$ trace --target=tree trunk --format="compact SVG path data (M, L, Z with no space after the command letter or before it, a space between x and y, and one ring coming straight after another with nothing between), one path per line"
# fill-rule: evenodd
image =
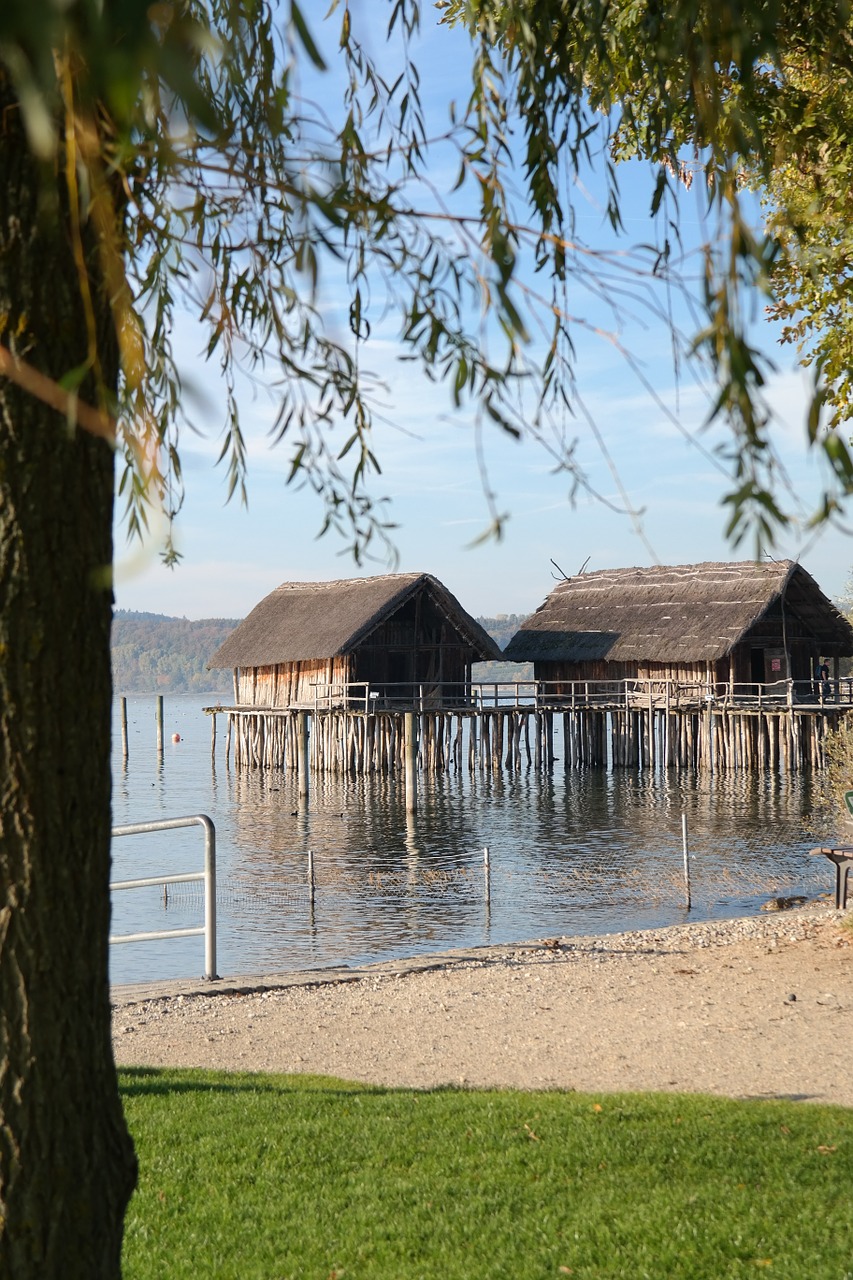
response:
M110 834L110 655L113 457L110 445L70 426L63 417L0 377L0 1274L7 1280L98 1280L119 1275L124 1212L135 1182L135 1158L122 1113L111 1046L108 965ZM54 380L87 360L87 331L60 161L41 167L31 158L12 90L0 65L0 342ZM108 304L98 284L98 255L84 227L84 243L104 388L116 389L118 362ZM97 400L96 380L89 376L80 388L83 399Z

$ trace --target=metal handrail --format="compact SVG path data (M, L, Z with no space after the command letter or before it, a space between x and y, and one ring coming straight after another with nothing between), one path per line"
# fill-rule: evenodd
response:
M205 921L204 926L110 936L108 941L112 944L147 941L172 937L205 935L205 980L217 980L216 963L216 861L215 828L211 819L203 813L179 818L158 820L119 826L112 829L112 837L133 835L200 825L205 833L205 864L202 872L150 877L110 883L110 891L197 881L204 881Z

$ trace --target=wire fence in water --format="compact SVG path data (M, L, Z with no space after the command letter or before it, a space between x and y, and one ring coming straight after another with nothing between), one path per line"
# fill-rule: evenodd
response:
M351 899L355 902L470 902L486 900L505 903L537 900L543 909L552 904L608 907L641 902L644 907L695 906L704 914L717 903L789 896L815 897L831 893L831 872L821 861L809 858L773 860L770 840L766 856L751 842L749 859L733 865L702 846L692 851L685 862L683 850L673 847L631 860L617 849L609 856L603 851L559 865L524 865L517 856L504 858L487 848L463 851L455 855L399 852L400 866L369 866L372 854L366 851L364 870L352 869L352 851L348 851L349 866L342 866L332 851L323 856L294 850L274 875L231 874L218 880L216 898L220 908L256 913L306 908L313 902ZM204 903L200 885L163 886L162 907L176 911L193 911Z
M409 955L535 939L623 932L669 924L751 914L775 899L832 899L832 869L824 858L809 858L807 842L778 844L769 825L764 832L703 831L689 842L689 898L680 830L671 822L659 837L609 823L572 841L505 841L489 848L487 863L484 846L437 850L398 841L344 844L332 834L309 853L305 847L246 845L222 860L216 892L220 973L252 973L366 963ZM203 894L194 882L140 890L133 918L124 918L130 903L114 902L122 932L156 928L194 925L204 916ZM196 974L198 959L189 939L186 945L127 947L110 959L115 982Z

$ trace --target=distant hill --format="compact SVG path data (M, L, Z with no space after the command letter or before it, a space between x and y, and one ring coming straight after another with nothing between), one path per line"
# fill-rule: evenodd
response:
M194 692L228 695L232 690L231 671L206 671L206 663L238 624L240 619L218 619L190 620L150 613L116 610L112 630L113 686L116 694L141 693Z
M512 613L513 614L500 614L494 617L478 617L476 620L496 642L503 650L525 621L528 615Z
M232 688L231 671L208 671L205 664L239 623L240 619L218 619L190 620L151 613L116 610L112 630L113 685L116 694L192 692L229 695ZM474 680L524 680L532 678L532 667L528 664L490 662L474 664ZM476 619L502 649L524 621L524 615L501 614L494 618Z
M526 681L533 679L533 663L501 662L490 662L473 664L472 676L475 681ZM513 614L500 614L495 617L480 617L476 619L486 632L493 638L500 648L504 649L529 615Z

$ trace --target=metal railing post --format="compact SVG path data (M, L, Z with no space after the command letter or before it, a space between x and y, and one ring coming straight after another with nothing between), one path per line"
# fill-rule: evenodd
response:
M215 828L211 819L205 815L198 815L198 820L204 831L204 854L205 930L205 977L211 980L217 977L216 953L217 949L216 922L216 847Z
M205 980L217 980L216 963L216 849L214 824L207 815L198 814L179 818L157 820L114 827L111 833L113 837L149 833L198 825L202 826L205 834L205 864L202 872L140 878L133 880L111 882L109 886L111 891L162 885L203 881L205 900L204 914L205 922L203 926L180 929L152 931L122 935L110 935L110 944L164 939L171 937L196 936L203 933L205 938Z

